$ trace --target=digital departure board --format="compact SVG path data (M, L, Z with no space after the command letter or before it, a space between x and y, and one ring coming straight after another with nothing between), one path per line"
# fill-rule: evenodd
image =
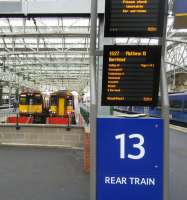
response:
M161 37L163 33L164 10L165 4L165 0L105 0L105 37Z
M106 45L105 47L104 45L103 65L102 95L102 106L132 106L136 105L149 106L156 106L158 98L159 82L160 75L161 55L161 46L118 46Z

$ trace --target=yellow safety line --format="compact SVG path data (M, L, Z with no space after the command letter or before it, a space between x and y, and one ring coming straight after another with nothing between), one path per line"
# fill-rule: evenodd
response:
M178 131L182 133L187 133L187 128L178 126L171 124L170 123L170 128Z
M187 13L178 13L174 15L178 17L179 16L187 16Z

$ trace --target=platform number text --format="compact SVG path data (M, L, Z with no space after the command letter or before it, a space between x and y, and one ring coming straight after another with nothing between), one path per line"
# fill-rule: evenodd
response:
M127 157L128 159L139 160L137 159L142 159L145 155L145 148L143 147L144 141L144 137L140 134L136 134L138 133L134 134L128 135L128 139L138 139L139 141L139 143L133 144L133 148L137 149L139 150L139 154L138 155L134 155L130 154L127 152L126 151L126 142L129 141L125 138L127 137L126 134L120 134L115 136L115 139L118 140L119 140L120 148L120 159L125 159Z

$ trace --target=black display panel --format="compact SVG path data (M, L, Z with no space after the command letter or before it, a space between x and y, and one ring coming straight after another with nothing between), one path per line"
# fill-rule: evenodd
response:
M161 54L161 46L123 46L117 46L108 45L104 46L103 65L102 93L102 106L133 106L137 105L144 106L156 106L158 101L159 81L160 76Z
M162 37L163 33L164 10L165 4L165 0L105 0L105 37Z

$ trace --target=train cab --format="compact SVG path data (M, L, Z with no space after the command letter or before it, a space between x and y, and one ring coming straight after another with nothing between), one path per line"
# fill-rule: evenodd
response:
M51 117L66 118L71 118L71 122L74 123L75 123L74 103L74 97L70 91L59 91L51 94L49 104L49 112Z
M42 94L38 92L39 93L21 93L19 97L19 114L22 116L41 115L43 112L43 101Z

